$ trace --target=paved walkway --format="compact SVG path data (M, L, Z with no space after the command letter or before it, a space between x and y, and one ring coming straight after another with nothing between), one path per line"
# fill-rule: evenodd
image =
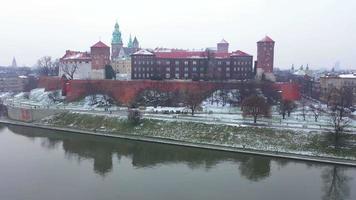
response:
M184 146L188 147L201 148L215 150L233 152L264 156L274 157L278 158L282 158L298 160L321 163L342 165L356 167L356 160L351 160L335 158L325 157L311 156L288 153L276 152L271 152L254 150L223 146L219 145L207 144L200 144L175 140L150 137L145 136L122 134L113 134L105 132L95 132L91 131L68 128L50 126L39 124L27 123L21 122L5 119L0 119L0 123L14 125L46 129L51 130L62 131L70 133L84 134L91 135L108 137L126 139L132 140L149 142L166 144Z

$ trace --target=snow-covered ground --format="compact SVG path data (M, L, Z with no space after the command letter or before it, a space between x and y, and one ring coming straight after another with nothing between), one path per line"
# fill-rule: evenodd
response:
M115 115L123 117L127 117L127 107L122 107L110 104L108 104L107 97L97 94L94 101L92 96L88 96L80 101L68 103L64 101L64 97L61 95L61 91L54 91L48 92L41 88L37 88L28 93L21 93L15 94L7 92L5 93L0 93L0 99L7 105L12 105L24 107L38 107L60 109L104 115ZM140 108L144 114L144 117L155 119L168 120L179 120L226 124L245 126L246 125L252 125L252 118L242 118L242 112L240 107L233 106L228 103L224 105L218 101L212 103L211 99L206 99L193 117L189 114L190 110L184 107L152 107ZM258 125L262 125L285 128L292 128L316 130L326 128L329 124L329 118L325 113L321 113L316 123L313 115L310 111L306 113L306 119L304 120L302 116L302 111L300 107L295 111L290 116L283 120L276 107L272 107L272 118L268 119L266 118L258 119ZM352 120L351 129L356 133L356 120Z

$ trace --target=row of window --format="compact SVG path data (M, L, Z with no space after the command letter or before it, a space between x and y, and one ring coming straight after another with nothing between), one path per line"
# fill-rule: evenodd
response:
M228 61L218 61L217 64L219 65L223 65L223 64L227 65L231 65L231 63L234 65L251 65L252 63L252 61L232 61L234 62ZM154 63L154 61L140 61L142 60L136 61L137 60L133 61L134 64L143 65L153 65ZM168 60L164 61L159 60L158 62L157 60L157 65L170 65L171 63L172 62ZM184 65L189 65L189 61L174 61L174 64L177 65L183 64ZM197 65L198 63L198 61L191 61L192 66L193 65ZM205 64L205 61L200 61L200 64Z
M252 71L252 69L251 68L243 67L235 67L231 68L226 66L225 71L229 72L230 71ZM154 68L152 67L148 68L144 67L135 67L134 66L133 71L154 71ZM200 67L201 68L196 67L192 67L192 71L194 72L199 71L205 71L206 68ZM171 67L166 67L165 70L166 71L168 72L171 71ZM175 67L175 71L177 72L180 71L181 68L177 67ZM217 71L223 71L223 68L221 67L217 67ZM187 72L189 71L189 69L188 67L184 67L184 71Z
M177 79L188 79L190 77L188 73L184 73L183 76L184 77L180 76L180 73L175 73L173 78L170 73L166 73L165 76L166 79L174 78ZM133 77L137 79L143 78L149 78L154 77L154 74L150 73L135 73L134 72ZM246 73L239 74L238 78L245 78L249 75L247 73ZM204 78L205 76L204 72L199 74L197 74L200 78ZM225 76L226 78L230 78L231 76L231 74L230 73L226 73Z

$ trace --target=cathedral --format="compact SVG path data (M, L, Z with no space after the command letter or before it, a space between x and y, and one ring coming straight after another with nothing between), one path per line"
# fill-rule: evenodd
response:
M116 23L115 26L112 36L112 44L111 42L112 48L112 53L111 60L115 61L120 59L127 58L132 54L139 50L139 43L136 37L132 40L131 34L128 43L126 47L123 44L122 38L121 36L121 32L120 32L118 23Z
M139 43L135 35L134 39L132 39L131 35L130 35L128 43L126 47L124 45L122 39L121 31L120 30L119 25L116 21L112 35L112 40L111 47L112 45L111 60L111 64L114 69L119 75L119 76L124 75L122 76L128 75L128 77L130 76L131 72L131 60L130 55L131 55L141 49L140 48Z

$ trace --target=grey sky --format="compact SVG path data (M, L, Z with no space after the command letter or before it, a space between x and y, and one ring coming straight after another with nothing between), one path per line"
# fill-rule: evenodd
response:
M298 65L307 64L318 67L331 67L336 61L340 61L341 65L348 68L356 68L356 0L350 0L205 0L137 0L133 1L113 0L102 0L98 1L86 0L1 0L0 25L1 29L0 34L1 47L0 52L0 65L10 65L14 55L19 64L33 65L40 56L47 55L54 57L59 57L63 55L66 49L85 51L100 38L103 42L110 44L114 23L118 20L126 44L130 33L137 36L142 47L152 48L157 47L182 48L201 48L213 46L223 38L230 42L231 50L242 50L256 56L256 41L267 35L271 36L276 42L276 49L275 66L283 68L288 67L292 64Z

